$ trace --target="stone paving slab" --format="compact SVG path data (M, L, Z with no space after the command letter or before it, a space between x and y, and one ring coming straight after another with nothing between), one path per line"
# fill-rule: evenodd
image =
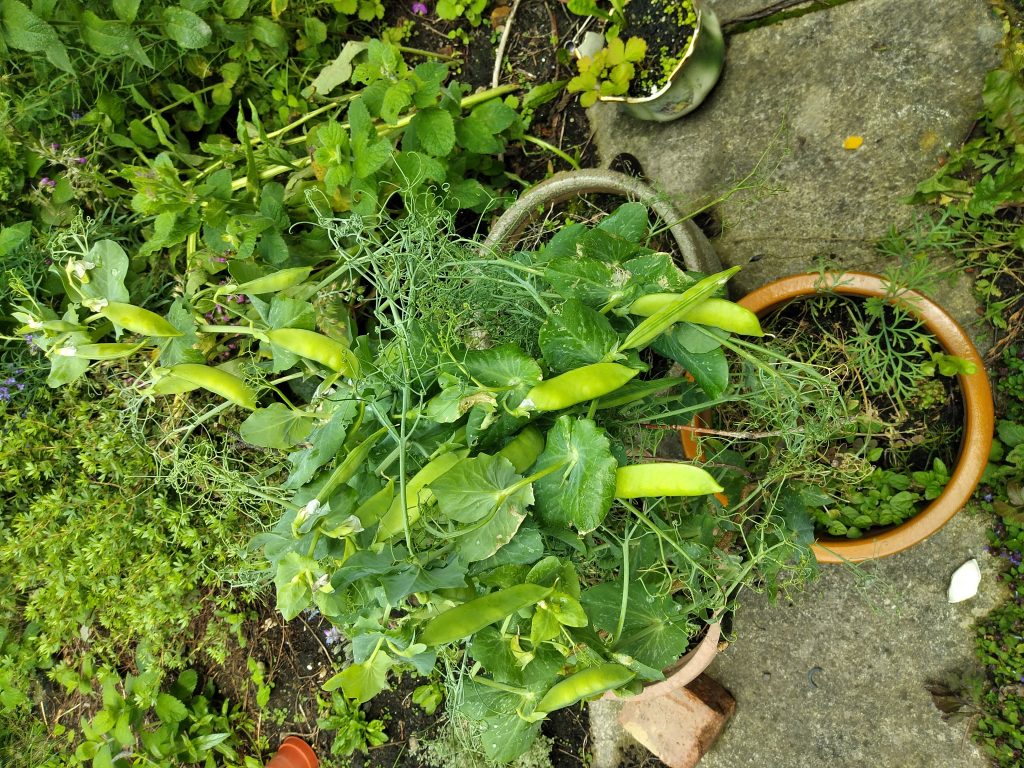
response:
M603 166L623 151L636 156L648 177L686 211L724 192L765 157L761 169L775 170L760 188L736 194L712 211L725 230L713 242L724 263L746 265L734 282L744 292L772 277L812 267L818 256L830 256L847 266L878 267L873 245L892 226L910 222L913 210L899 201L931 174L944 153L965 139L979 110L985 72L997 65L1001 29L983 0L855 0L846 4L734 36L728 40L725 69L719 84L697 112L669 124L643 123L619 112L615 105L599 104L589 111ZM862 135L864 146L852 152L843 148L844 138ZM731 9L730 0L717 0Z
M671 124L639 123L606 104L589 110L603 166L622 152L635 156L653 184L689 211L726 192L762 159L760 182L714 206L712 216L724 229L712 241L724 264L745 266L732 283L738 295L781 275L816 268L821 256L844 268L879 271L888 266L873 246L891 228L909 225L916 210L901 202L970 131L979 108L985 73L998 65L1001 29L984 0L855 0L731 37L722 81L699 111ZM875 563L824 568L820 579L788 604L770 606L759 594L743 595L735 621L735 641L709 670L737 699L737 712L718 744L700 763L702 768L981 768L988 764L971 742L964 723L947 724L932 703L925 684L970 668L973 663L973 622L1001 600L991 558L983 553L987 519L964 513L919 547ZM596 768L617 766L629 738L615 730L616 706L591 705ZM950 574L970 557L978 557L985 573L980 596L969 603L950 606L944 597ZM979 331L969 286L965 281L932 294L971 330ZM724 21L750 14L773 4L770 0L708 0ZM843 149L844 138L863 136L863 146L853 151Z

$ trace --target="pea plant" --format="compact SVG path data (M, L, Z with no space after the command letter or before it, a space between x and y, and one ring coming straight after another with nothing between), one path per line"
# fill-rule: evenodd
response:
M414 210L397 224L323 211L320 221L339 257L328 264L286 267L242 281L208 285L174 301L163 316L129 303L123 283L125 258L116 244L102 240L58 269L72 302L61 318L26 299L18 313L53 363L52 384L65 384L92 366L147 364L137 375L143 394L176 398L200 388L224 399L205 419L230 406L250 411L239 433L251 445L287 451L285 481L252 489L283 509L278 523L255 540L271 566L280 610L289 620L313 605L348 638L353 662L324 685L359 705L387 687L389 672L444 670L450 710L473 723L489 758L507 762L527 749L548 713L610 690L635 691L682 655L704 625L722 617L743 584L777 589L802 575L807 562L807 522L781 514L770 488L753 489L739 453L707 468L659 456L660 440L710 407L748 396L730 382L728 351L766 375L771 368L744 337L762 334L754 314L716 296L736 269L709 276L683 273L668 254L646 247L649 226L645 207L628 203L593 227L568 224L538 251L490 255L451 238L449 217L437 206Z

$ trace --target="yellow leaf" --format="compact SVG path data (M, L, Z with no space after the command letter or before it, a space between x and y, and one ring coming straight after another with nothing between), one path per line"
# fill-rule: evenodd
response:
M858 135L851 135L846 138L843 143L843 148L847 150L855 150L861 147L863 144L864 138Z

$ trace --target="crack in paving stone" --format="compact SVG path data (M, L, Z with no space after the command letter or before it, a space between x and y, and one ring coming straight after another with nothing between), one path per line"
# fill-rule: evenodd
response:
M813 0L809 3L805 0L781 0L776 3L761 10L732 19L722 24L723 33L730 35L736 35L777 24L789 19L798 18L805 15L840 6L854 0Z

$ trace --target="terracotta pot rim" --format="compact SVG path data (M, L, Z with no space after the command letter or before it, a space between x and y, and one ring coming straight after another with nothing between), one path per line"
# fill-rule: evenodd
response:
M268 768L318 768L319 762L315 753L308 743L298 736L290 735L283 740L275 754L267 764Z
M958 375L964 403L964 426L960 454L950 480L942 494L907 522L859 539L818 538L813 547L816 560L825 563L857 562L892 555L924 540L942 528L970 499L987 464L994 430L994 412L991 389L983 361L966 332L942 307L924 295L914 291L903 291L894 301L914 314L936 338L946 353L967 359L975 364L977 373ZM830 293L867 297L889 297L890 281L878 275L852 271L794 274L767 284L749 293L738 303L761 316L789 301L818 293Z
M646 684L641 693L627 699L631 702L639 702L665 695L683 688L705 671L716 657L721 636L721 624L719 620L708 624L703 636L696 646L686 653L674 664L664 670L665 680ZM610 700L621 698L611 691L602 697Z

